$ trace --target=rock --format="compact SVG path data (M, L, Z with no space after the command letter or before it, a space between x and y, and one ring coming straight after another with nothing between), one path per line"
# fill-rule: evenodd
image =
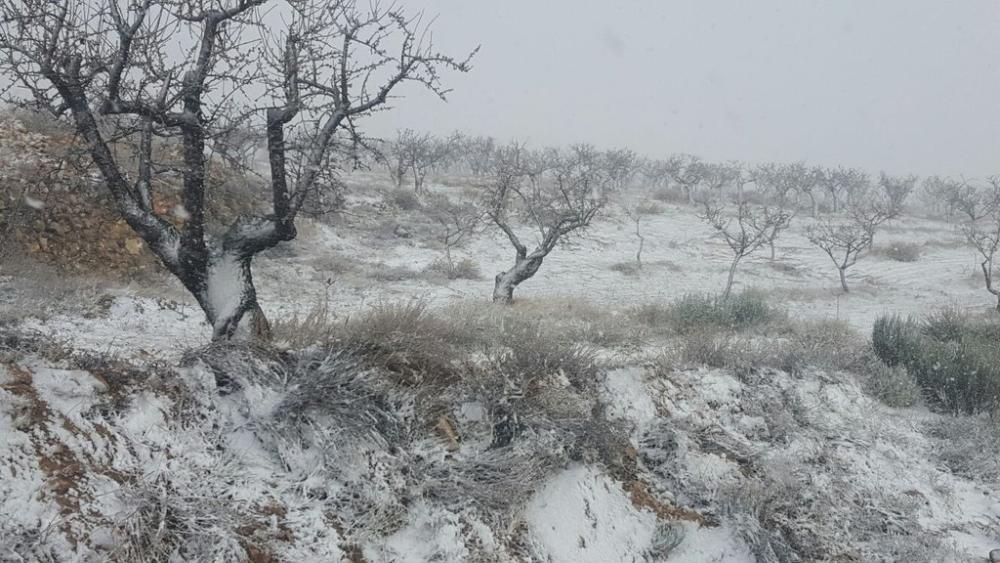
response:
M992 563L1000 563L1000 548L994 549L989 552L989 561Z
M397 224L393 230L394 235L399 238L410 238L412 235L410 231L405 227L401 225Z
M142 250L143 244L141 240L137 238L128 238L125 242L125 247L127 252L132 255L138 255Z

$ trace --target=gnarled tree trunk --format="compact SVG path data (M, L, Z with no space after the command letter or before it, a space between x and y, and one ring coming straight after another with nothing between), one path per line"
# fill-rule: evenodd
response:
M516 259L513 267L496 275L495 280L495 285L493 293L493 302L501 304L511 304L513 301L513 294L514 290L519 284L533 276L537 272L543 261L543 257L527 257L519 255Z

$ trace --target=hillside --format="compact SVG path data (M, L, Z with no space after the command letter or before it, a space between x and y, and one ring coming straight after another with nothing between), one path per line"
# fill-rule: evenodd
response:
M0 266L0 561L327 561L374 562L843 561L984 561L1000 544L1000 432L987 415L945 415L908 379L882 365L869 344L874 319L887 312L920 315L948 305L976 320L994 304L982 287L974 255L953 227L940 220L906 215L880 232L874 251L849 271L855 290L842 296L830 259L807 242L803 217L779 240L775 261L763 253L748 260L737 274L738 300L753 312L739 323L713 323L714 306L683 297L720 291L730 256L691 206L668 202L644 218L644 267L637 271L619 266L632 260L637 239L615 206L582 237L556 249L535 277L521 285L512 308L489 304L493 274L508 266L514 255L500 234L486 229L453 252L469 263L466 279L450 279L439 272L443 251L426 203L404 204L388 178L378 171L347 176L346 208L331 217L300 221L300 237L257 258L254 271L262 306L274 325L274 343L209 344L211 331L187 294L138 250L130 255L125 231L119 250L143 264L141 277L129 278L130 266L103 269L30 244L48 228L45 220L29 221L17 249ZM429 191L459 201L475 191L476 179L452 176L429 182ZM916 262L895 262L882 251L900 241L920 245ZM44 219L49 208L40 204L27 210Z

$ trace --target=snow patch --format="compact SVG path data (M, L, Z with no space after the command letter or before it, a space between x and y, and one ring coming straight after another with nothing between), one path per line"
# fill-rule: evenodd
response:
M615 561L642 561L644 553L651 548L657 525L657 518L652 512L642 511L635 508L620 484L590 467L576 466L564 471L553 478L537 493L525 510L525 517L539 557L554 563L605 563Z

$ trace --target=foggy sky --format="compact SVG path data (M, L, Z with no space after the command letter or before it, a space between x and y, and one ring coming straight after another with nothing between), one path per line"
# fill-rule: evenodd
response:
M394 110L375 116L369 123L369 131L384 136L404 127L443 133L454 130L530 141L533 145L591 142L603 147L625 146L651 156L687 151L713 160L788 161L803 159L816 164L839 164L898 173L981 176L1000 173L1000 3L995 0L718 0L400 0L407 13L419 10L436 17L434 38L439 48L457 54L482 44L469 75L448 74L444 83L454 89L446 104L410 85Z

